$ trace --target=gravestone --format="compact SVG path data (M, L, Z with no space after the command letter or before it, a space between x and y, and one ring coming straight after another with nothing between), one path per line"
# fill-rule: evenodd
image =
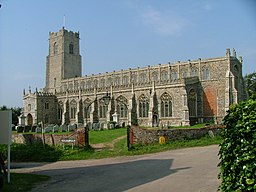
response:
M56 125L54 126L53 127L53 131L54 133L59 131L59 127L60 126Z
M40 127L36 127L35 132L38 133L42 133L42 128Z
M67 130L67 125L63 124L65 125L61 125L60 128L61 133L62 132L66 132Z

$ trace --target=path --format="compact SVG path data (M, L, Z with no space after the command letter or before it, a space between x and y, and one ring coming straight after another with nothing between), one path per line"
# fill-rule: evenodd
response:
M94 144L90 144L91 147L97 151L97 150L101 150L106 149L113 150L114 148L115 143L127 137L127 135L123 135L125 136L121 136L113 140L109 143L110 142L102 143Z
M219 184L218 176L219 170L217 167L219 160L217 155L219 147L216 144L211 146L190 148L168 151L159 153L136 156L122 157L93 160L67 161L61 161L53 163L43 164L16 164L12 165L21 167L11 171L16 172L20 172L40 174L45 174L51 176L51 180L33 189L34 192L54 192L59 191L63 192L67 191L82 192L97 192L101 191L108 192L119 192L123 191L134 192L144 191L151 192L159 191L164 192L216 192Z

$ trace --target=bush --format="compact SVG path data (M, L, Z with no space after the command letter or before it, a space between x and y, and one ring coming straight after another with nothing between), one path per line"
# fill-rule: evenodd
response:
M220 164L219 164L221 171L219 176L221 180L220 190L225 191L256 191L256 126L256 94L245 102L241 102L240 104L231 106L230 109L224 119L224 123L227 127L223 130L222 135L223 140L220 146L219 156L220 158Z

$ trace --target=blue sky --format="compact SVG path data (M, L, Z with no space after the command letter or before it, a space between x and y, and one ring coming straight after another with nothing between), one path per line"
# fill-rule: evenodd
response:
M49 32L56 32L62 28L64 14L66 29L80 32L80 47L83 62L83 75L95 74L130 68L142 67L163 63L215 57L224 56L227 48L235 48L239 56L243 56L244 63L243 74L250 73L256 71L256 2L252 0L184 0L177 1L171 0L64 0L43 0L39 1L31 0L0 0L1 7L0 12L0 106L5 105L11 107L22 106L23 89L31 86L32 92L36 87L39 89L45 87L45 63L48 52L48 38Z

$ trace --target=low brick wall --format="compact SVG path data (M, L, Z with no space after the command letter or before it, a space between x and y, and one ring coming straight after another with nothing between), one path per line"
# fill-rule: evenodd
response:
M207 127L199 129L161 129L155 130L153 129L141 128L133 126L130 130L130 143L133 144L150 144L154 143L159 142L159 138L160 136L164 136L166 140L166 141L177 140L184 140L197 139L202 137L208 134L211 135L218 135L223 127L217 126L219 127Z
M44 143L50 145L58 145L62 144L61 140L65 139L69 139L71 138L76 140L75 145L82 146L84 146L85 142L85 130L83 129L77 129L76 131L69 134L43 134L45 135L39 134L23 134L21 133L12 135L12 142L15 143L25 144Z

